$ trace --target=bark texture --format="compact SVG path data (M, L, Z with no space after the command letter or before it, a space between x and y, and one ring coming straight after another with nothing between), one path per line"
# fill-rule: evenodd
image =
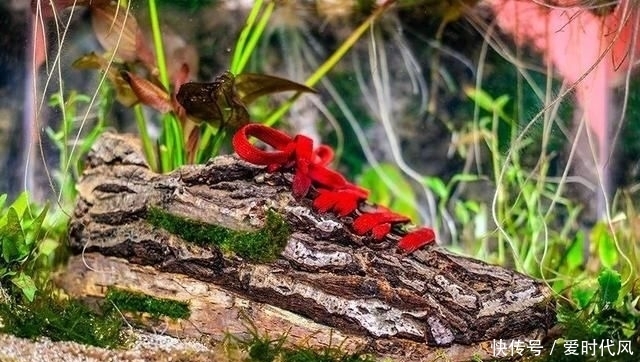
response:
M202 334L220 336L226 331L240 331L243 327L237 313L242 310L263 330L284 333L291 329L292 339L316 345L336 345L346 338L348 349L360 349L404 360L430 358L443 353L460 360L473 356L490 357L491 339L541 339L554 322L553 295L544 284L515 272L450 253L439 247L430 247L407 256L395 252L393 240L375 244L350 232L348 218L340 219L331 214L317 214L310 206L310 199L296 200L291 195L291 174L269 173L232 156L217 157L205 165L186 166L169 174L160 175L151 171L136 140L127 136L106 133L94 146L86 162L86 169L78 185L79 197L70 226L70 244L75 253L82 254L72 259L62 283L74 295L103 296L106 287L112 285L191 302L192 316L189 321L176 322L168 327L173 334L192 336ZM237 230L253 230L263 226L267 209L280 214L293 229L279 258L271 263L253 263L222 251L215 246L197 246L147 222L146 216L151 206L176 216Z

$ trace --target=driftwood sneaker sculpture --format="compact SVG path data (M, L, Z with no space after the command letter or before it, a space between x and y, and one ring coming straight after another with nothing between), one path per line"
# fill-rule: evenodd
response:
M256 327L273 335L288 333L288 343L304 343L313 346L340 345L347 350L358 350L398 360L427 360L446 354L452 361L491 357L492 340L541 339L556 320L552 292L544 284L512 271L450 253L434 244L435 234L430 228L407 229L408 218L366 202L368 192L348 182L342 175L328 168L333 152L326 145L314 149L311 140L303 136L291 137L279 131L251 123L239 129L232 141L238 156L219 156L204 165L188 165L167 174L157 174L149 169L137 140L131 137L107 133L94 146L87 159L86 169L78 186L79 198L70 226L70 243L75 253L61 282L71 295L101 298L108 287L117 287L159 297L189 302L191 313L189 320L165 321L168 334L183 337L209 336L218 341L227 333L242 333L246 326L240 316L246 316ZM249 141L252 136L272 147L265 151Z

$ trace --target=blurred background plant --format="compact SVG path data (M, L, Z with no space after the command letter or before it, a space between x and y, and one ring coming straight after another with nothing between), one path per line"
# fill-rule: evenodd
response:
M43 222L52 235L63 235L84 156L96 138L107 128L139 133L150 167L164 173L190 162L202 163L217 154L231 152L227 141L234 128L250 120L305 134L336 149L336 168L371 191L371 200L437 229L439 242L454 251L515 269L545 281L574 308L572 313L595 315L601 311L576 302L581 285L592 285L605 270L617 271L623 292L631 296L623 303L630 322L638 308L639 225L637 184L639 165L633 154L638 148L638 122L621 121L621 150L608 212L596 221L584 216L591 203L572 191L579 185L600 187L568 166L577 154L593 153L590 147L574 141L572 125L579 111L568 92L579 80L559 79L544 47L528 46L499 31L492 18L517 0L493 1L454 0L370 1L223 1L205 0L33 1L28 5L26 23L32 31L31 49L27 51L26 71L35 82L21 85L28 94L23 125L25 161L19 169L26 170L23 185L41 205L50 193L57 197ZM610 15L629 8L625 0L611 4L541 1L536 6ZM631 120L638 111L637 82L628 82L616 98L626 111L618 118ZM31 227L41 214L14 210ZM11 254L11 265L18 266L28 250L20 246L21 254ZM276 87L270 91L254 88L257 82ZM269 74L278 78L251 78L257 74ZM275 89L290 93L270 95Z

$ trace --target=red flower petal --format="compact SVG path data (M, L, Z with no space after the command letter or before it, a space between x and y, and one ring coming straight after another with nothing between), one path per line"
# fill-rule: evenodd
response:
M312 186L318 187L318 192L312 206L319 212L332 211L343 217L355 212L362 201L367 199L368 191L349 183L340 173L326 168L333 156L332 149L323 145L314 151L312 139L301 135L292 138L281 132L262 125L250 124L243 127L234 135L233 146L239 156L249 162L267 166L268 173L281 169L294 169L294 178L292 184L294 197L304 197ZM352 231L358 235L368 234L372 239L381 240L387 236L394 224L411 222L409 218L395 213L383 207L379 207L372 212L364 212L356 217L352 225ZM435 240L435 233L430 228L422 228L408 234L401 239L397 246L405 253L410 253ZM252 136L277 149L273 151L265 151L255 147L248 139Z
M426 245L435 242L435 232L430 228L425 227L413 231L404 236L399 242L397 246L403 252L408 254L413 252L421 248Z
M357 217L353 224L353 228L356 234L363 235L370 231L377 226L381 224L392 223L403 223L408 222L411 220L404 216L400 215L387 211L378 212L365 213Z
M375 240L381 240L390 232L391 228L391 224L389 223L386 223L378 225L371 229L372 238Z
M325 189L319 189L318 194L313 204L315 209L320 212L324 212L333 211L342 217L346 216L354 211L358 206L361 201L366 200L367 193L362 193L360 189L346 189L334 191Z

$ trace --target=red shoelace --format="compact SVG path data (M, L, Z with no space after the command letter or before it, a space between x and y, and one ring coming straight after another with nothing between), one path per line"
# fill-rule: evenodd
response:
M292 186L293 195L297 198L305 198L313 186L317 192L312 204L315 210L322 213L333 212L341 217L350 216L355 217L350 229L357 235L369 237L376 241L381 241L391 232L394 225L410 223L410 219L380 206L368 213L359 208L367 199L368 191L349 182L339 173L328 168L334 154L332 149L326 145L321 145L314 150L312 139L302 135L292 137L278 130L259 124L249 124L238 130L232 141L233 146L239 157L252 164L266 166L268 172L285 171L293 171L294 175ZM435 232L430 228L425 227L406 232L394 229L394 233L402 235L397 244L398 249L407 254L435 241ZM251 136L274 148L272 151L265 151L255 146L248 140Z

